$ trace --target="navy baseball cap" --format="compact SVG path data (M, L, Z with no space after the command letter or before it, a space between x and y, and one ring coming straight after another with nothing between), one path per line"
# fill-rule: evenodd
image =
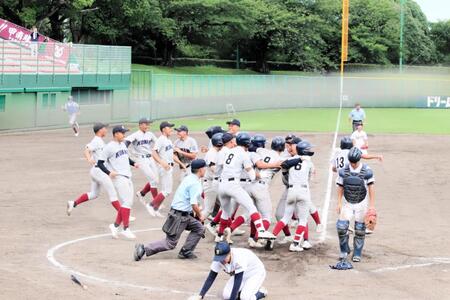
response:
M164 121L160 123L160 130L161 130L167 127L173 127L176 125L171 123L170 123L166 121Z
M149 119L144 117L140 119L139 120L139 125L141 124L145 124L143 123L148 124L153 122Z
M184 125L182 125L177 128L174 129L178 132L183 131L188 132L188 127Z
M223 133L222 140L224 144L225 144L231 141L234 137L232 134L228 133Z
M286 137L285 142L287 144L295 144L295 145L302 141L301 138L298 137L294 135L292 135L292 138L291 136L289 140L288 137Z
M191 163L191 170L196 170L206 167L206 161L203 159L194 159Z
M93 126L93 130L95 134L96 133L103 128L108 127L108 124L103 124L105 123L97 122L99 123L95 123Z
M130 130L126 128L122 125L118 125L114 127L112 131L113 135L116 133L121 132L121 133L125 133Z
M230 121L227 121L226 124L229 125L236 125L240 127L241 125L240 121L238 119L234 119Z
M213 259L214 261L219 262L223 261L231 251L230 245L226 242L218 242L215 247L215 255Z

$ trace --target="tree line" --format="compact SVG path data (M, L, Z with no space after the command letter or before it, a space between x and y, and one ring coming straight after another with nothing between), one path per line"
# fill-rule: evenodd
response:
M163 65L172 66L174 57L210 58L215 59L236 59L237 52L245 60L256 61L257 70L264 73L269 72L268 60L294 63L301 70L332 70L337 69L340 59L341 21L341 0L34 0L3 0L0 4L0 16L22 26L37 25L39 32L57 40L78 43L118 45L129 45L133 47L133 54L161 58ZM349 63L397 64L399 60L400 12L400 0L350 0L349 41ZM424 65L437 64L450 65L450 20L430 24L417 3L412 0L407 0L405 6L404 43L404 63L409 64Z

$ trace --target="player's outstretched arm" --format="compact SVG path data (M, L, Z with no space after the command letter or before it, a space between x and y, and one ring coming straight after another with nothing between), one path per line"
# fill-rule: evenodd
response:
M171 167L160 157L160 156L158 152L159 151L153 150L152 152L152 156L157 163L162 167L167 170Z
M206 280L205 281L203 286L200 292L200 296L202 300L214 282L218 274L218 273L211 270Z
M239 291L242 284L243 276L244 272L241 272L234 275L234 282L232 291L229 299L232 300L237 300Z
M375 208L375 196L374 185L375 184L371 183L368 185L369 199L369 209L371 208Z
M174 154L173 157L174 161L178 164L179 164L181 168L186 169L186 167L181 161L178 156Z
M367 160L376 159L380 161L381 163L383 160L383 155L379 154L364 154L363 153L362 158Z
M86 147L83 153L85 158L91 165L95 165L96 162L95 161L92 157L92 152L88 149L90 148Z

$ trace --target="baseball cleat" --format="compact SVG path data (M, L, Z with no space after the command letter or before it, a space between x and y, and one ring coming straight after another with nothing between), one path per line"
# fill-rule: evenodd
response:
M67 204L67 209L66 211L68 216L70 216L72 211L74 207L75 202L73 201L68 201Z
M117 227L116 228L114 224L110 224L109 227L110 230L113 238L116 239L118 239L119 238L118 233L119 231Z
M353 256L352 261L355 262L360 262L361 261L361 257L359 256Z
M153 217L156 217L156 212L152 205L149 203L148 202L145 206L145 207L150 215Z
M258 241L255 241L253 238L249 238L248 240L248 244L250 248L263 248L264 246L263 244Z
M220 237L217 233L215 237L215 242L217 243L223 241L223 235L221 236Z
M367 228L365 230L366 235L367 233L368 235L373 233L373 230L371 230Z
M258 292L262 294L263 294L264 297L267 297L268 295L268 291L265 287L261 286Z
M245 234L245 231L244 230L236 229L232 232L233 237L234 236L241 236Z
M79 135L79 132L78 132L73 135L76 137L80 136Z
M223 234L224 239L227 243L231 245L232 243L233 245L233 241L231 239L231 233L232 233L230 228L228 226L224 231L224 236Z
M284 238L278 241L278 244L283 245L283 244L292 243L293 241L293 236L285 236Z
M164 218L164 215L161 214L159 210L156 210L155 212L155 216L159 218Z
M316 231L317 233L321 233L324 229L324 228L323 224L318 224L316 227Z
M267 231L260 231L262 232L258 232L258 239L276 239L276 235L275 237L271 232Z
M270 251L272 251L274 247L274 241L272 240L268 240L266 241L265 250Z
M304 250L299 243L295 243L295 242L291 244L289 248L289 251L294 252L302 252Z
M135 239L136 237L134 233L133 234L129 228L128 228L124 230L119 233L125 237L125 238L130 239Z
M146 201L144 195L143 197L140 191L138 191L137 190L136 195L140 202L144 205L146 205Z
M211 234L213 235L217 235L216 234L217 231L215 225L214 227L211 223L208 223L206 226L207 231Z
M145 249L143 244L136 244L135 247L134 256L134 260L137 261L141 260L145 253Z
M311 243L307 240L305 240L301 243L301 247L305 250L308 250L312 248L312 247Z

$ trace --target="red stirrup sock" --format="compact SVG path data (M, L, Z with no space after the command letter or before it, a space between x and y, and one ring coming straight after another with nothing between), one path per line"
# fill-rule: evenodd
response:
M261 232L265 231L261 217L261 216L257 211L250 216L252 221L254 222L257 232Z
M121 204L120 203L117 199L116 201L112 201L111 204L116 210L117 211L119 211L121 207Z
M294 238L294 242L295 242L299 243L301 239L304 234L305 228L305 226L299 225L296 230Z
M74 204L74 208L75 207L80 204L84 202L89 200L88 194L86 193L85 193L80 196L79 197L79 198L75 200Z
M151 204L156 211L157 209L158 211L159 207L165 198L163 194L161 193L159 193L154 199L151 203Z
M288 225L285 225L283 228L283 232L285 236L291 236L291 233Z
M129 225L130 209L128 208L122 207L121 210L122 220L123 224L123 228L126 229L127 229Z
M214 222L214 224L219 224L221 219L222 211L223 210L219 210L215 217L214 217L212 222Z
M273 233L273 235L277 236L280 232L282 230L286 227L289 227L285 225L287 224L283 224L285 223L281 221L278 221L275 226L272 233ZM290 236L290 231L289 234Z
M228 219L222 219L221 217L220 222L220 224L218 232L219 236L222 235L223 235L225 229L228 225L229 222Z
M140 192L141 195L144 196L151 190L151 185L148 183L146 183L146 184Z
M237 228L244 223L245 223L245 220L243 216L239 216L231 223L230 228L232 232Z
M154 187L152 187L151 186L150 191L152 195L153 199L157 197L158 193L158 189Z
M114 222L115 227L119 227L122 222L122 213L121 208L117 213L115 223Z
M270 225L270 221L265 219L264 218L262 222L263 222L264 229L267 231L269 229Z
M317 225L321 224L321 222L319 214L317 210L313 213L311 213L311 215Z
M254 239L256 236L256 228L254 223L253 222L252 220L250 223L250 237Z
M305 227L304 236L303 234L304 240L308 240L309 238L309 230L308 223Z

